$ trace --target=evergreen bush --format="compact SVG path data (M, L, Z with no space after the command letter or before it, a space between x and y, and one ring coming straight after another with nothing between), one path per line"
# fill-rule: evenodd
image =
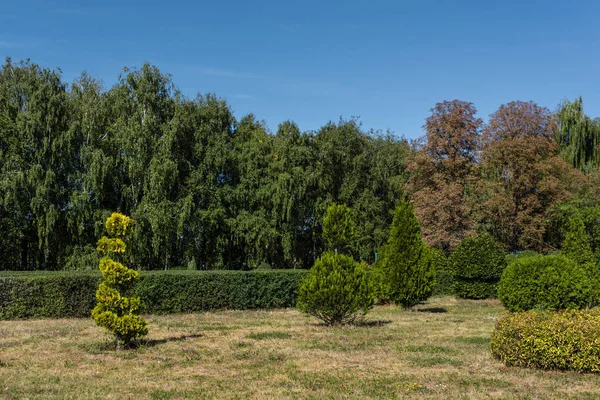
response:
M299 288L297 307L300 311L315 317L330 325L350 323L363 316L371 309L374 303L374 292L372 283L365 264L356 262L349 256L332 252L326 252L318 259L304 278Z
M533 311L512 314L499 320L491 337L491 349L493 356L503 361L506 365L549 370L571 370L579 372L600 372L600 315L598 311L582 310L570 310L561 312Z
M432 251L424 243L421 236L420 227L411 204L403 200L396 209L392 223L388 240L382 252L382 258L378 265L381 288L380 292L384 299L405 307L411 307L418 304L431 296L435 283L435 272L432 260Z
M127 345L134 340L148 333L147 322L138 315L140 310L141 302L139 297L127 297L139 276L139 272L126 267L118 261L120 255L124 253L127 247L123 239L133 230L133 219L119 213L113 213L107 220L105 225L107 233L114 238L103 237L98 241L97 250L106 256L100 260L100 269L103 279L96 292L97 305L92 311L92 317L97 325L102 327L115 336L118 346ZM111 256L117 258L117 261L113 260Z
M498 297L507 310L515 312L536 309L558 310L569 309L582 309L589 303L592 287L585 268L573 261L563 256L539 256L519 259L510 265L504 270L498 289Z
M506 262L504 252L500 246L496 243L492 237L485 234L465 238L450 256L449 261L453 272L454 280L454 293L459 297L471 299L482 299L494 297L496 296L498 282L499 282L503 271L506 266Z

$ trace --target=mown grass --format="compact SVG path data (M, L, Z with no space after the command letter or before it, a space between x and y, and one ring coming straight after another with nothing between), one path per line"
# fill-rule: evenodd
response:
M0 321L0 398L155 399L272 398L340 399L447 398L524 398L535 399L558 398L600 398L599 376L573 373L548 372L506 367L491 357L489 351L489 338L495 322L505 312L497 301L469 301L441 296L409 312L390 306L375 308L364 323L354 326L332 328L324 326L292 309L271 311L229 311L167 316L148 316L151 332L138 349L117 351L104 333L88 319Z

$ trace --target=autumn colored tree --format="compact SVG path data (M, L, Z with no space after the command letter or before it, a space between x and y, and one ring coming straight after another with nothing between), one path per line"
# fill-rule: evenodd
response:
M482 120L475 115L477 111L472 103L456 100L439 103L431 110L432 115L427 118L425 126L426 134L424 140L407 169L411 174L407 186L408 191L412 198L416 215L421 223L423 238L429 245L446 250L452 249L465 237L473 231L475 222L472 215L471 193L474 185L474 171L476 167L477 155Z
M531 102L513 102L502 106L491 116L489 123L484 130L482 156L482 175L484 180L480 182L479 191L481 202L478 214L482 227L509 250L526 249L543 249L545 245L543 238L545 230L544 218L550 207L558 201L570 198L570 193L580 180L580 174L572 169L559 155L559 149L555 139L557 125L555 117L549 110Z

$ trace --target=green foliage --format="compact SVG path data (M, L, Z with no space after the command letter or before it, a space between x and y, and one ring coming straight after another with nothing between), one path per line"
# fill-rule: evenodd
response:
M586 271L592 286L592 292L590 300L592 304L597 304L600 299L600 266L590 244L589 236L587 235L583 221L578 215L569 221L569 230L563 243L561 254L579 264Z
M563 255L582 265L591 263L596 264L595 256L590 245L589 236L587 235L583 221L580 217L576 216L569 221L569 229L562 246L561 253Z
M537 252L532 250L524 250L526 251L522 251L515 253L509 253L505 255L505 259L508 266L509 265L514 262L521 259L530 257L534 257L539 255L541 254Z
M300 311L316 317L329 325L351 323L361 316L365 315L372 307L374 303L374 289L365 264L356 262L348 256L331 252L326 252L318 259L304 278L298 290L298 298L297 307Z
M453 294L453 287L454 283L452 270L450 266L448 258L444 252L441 249L431 248L431 257L432 267L435 271L435 275L436 283L433 292L434 295L448 295Z
M401 194L410 147L405 139L364 130L356 120L332 122L315 131L303 131L292 121L285 121L273 132L252 114L236 119L227 103L213 95L186 98L177 90L169 75L148 64L134 69L125 69L114 85L105 90L100 82L83 73L69 88L58 71L46 70L31 62L15 63L8 59L0 68L0 257L2 270L82 270L94 265L94 255L87 246L98 241L104 233L104 219L116 208L136 219L136 228L126 246L136 251L121 254L123 263L144 270L189 268L206 269L252 269L264 263L282 268L308 268L323 250L322 219L327 205L334 203L351 206L356 226L352 247L353 254L370 263L376 250L386 241L391 221L390 214Z
M494 240L491 236L484 234L465 238L450 256L449 262L453 271L455 284L454 289L456 295L463 298L476 299L481 299L495 297L497 286L503 271L506 266L506 262L503 250Z
M334 203L329 206L323 219L323 228L322 237L327 251L332 251L336 253L347 254L351 249L351 245L354 238L354 224L352 216L352 212L350 208L344 204L338 204Z
M212 271L199 271L174 270L143 272L131 291L133 297L140 297L142 301L141 307L145 313L154 314L188 313L222 309L242 310L247 309L265 309L289 307L295 306L300 282L307 271L301 270ZM96 302L94 291L99 285L101 278L97 271L89 272L8 272L0 273L0 319L88 317Z
M520 259L510 264L503 273L498 289L498 297L504 306L511 311L525 311L535 309L559 310L568 309L580 309L586 307L589 303L592 289L590 280L584 267L563 256L537 256Z
M139 297L125 297L139 278L139 272L128 268L119 262L107 257L100 259L100 269L103 279L96 292L97 305L93 309L91 314L96 324L114 335L119 345L128 344L132 341L148 333L147 322L139 316L141 302ZM97 250L108 255L118 256L125 252L126 245L122 239L131 233L133 226L133 219L115 211L106 221L106 229L109 235L117 237L112 239L105 237L99 240Z
M523 313L515 313L499 320L491 337L491 350L493 355L502 361L508 366L515 366L551 370L571 370L579 372L600 372L600 316L597 310L589 311L582 311L571 310L558 312L541 312L531 311Z
M435 282L435 271L433 263L431 250L425 245L421 238L420 227L415 215L411 204L403 200L396 209L387 243L382 252L382 258L377 267L380 271L382 297L387 300L406 307L412 307L427 299L432 293Z
M557 134L557 140L561 148L562 156L576 168L583 170L591 170L600 164L600 125L584 113L582 97L572 102L565 101L561 106L557 114L559 124L559 128Z

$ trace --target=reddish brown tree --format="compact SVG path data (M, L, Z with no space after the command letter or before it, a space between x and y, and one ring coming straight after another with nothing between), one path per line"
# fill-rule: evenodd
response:
M568 199L571 192L581 179L580 174L572 169L559 155L559 147L554 139L557 125L554 115L547 109L530 102L513 102L502 106L492 115L483 135L482 170L484 181L480 182L479 191L481 199L478 215L483 226L501 243L511 250L528 248L542 250L545 246L543 239L545 229L544 220L549 208L558 201Z
M476 109L472 103L457 100L440 102L431 110L432 114L425 122L426 135L408 167L411 177L408 182L407 189L422 227L423 238L429 245L447 250L452 249L474 229L473 206L474 171L476 167L482 120L476 116Z

